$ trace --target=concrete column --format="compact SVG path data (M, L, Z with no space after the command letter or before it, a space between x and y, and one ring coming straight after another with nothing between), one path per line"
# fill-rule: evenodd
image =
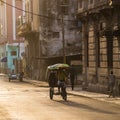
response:
M15 11L15 7L12 7L12 13L13 17L12 15L13 23L13 40L16 40L16 18ZM12 0L12 5L15 6L15 0Z

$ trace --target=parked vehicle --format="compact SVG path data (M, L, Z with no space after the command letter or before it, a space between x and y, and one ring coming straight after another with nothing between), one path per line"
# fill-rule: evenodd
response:
M9 79L9 83L11 80L19 80L21 83L23 80L24 74L25 73L21 72L18 74L12 73L8 75Z
M18 75L13 73L8 75L9 79L9 83L11 80L17 80L18 79Z

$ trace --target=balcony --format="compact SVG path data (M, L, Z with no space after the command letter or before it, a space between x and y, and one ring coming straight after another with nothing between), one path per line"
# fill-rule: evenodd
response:
M94 14L95 12L95 14L100 12L102 10L110 8L110 6L108 4L108 0L102 0L98 1L95 1L91 4L90 5L88 1L83 8L78 8L78 12L79 16L84 16L85 18L87 12L87 16L89 14Z
M78 13L80 13L84 11L84 9L83 8L79 8L78 11Z
M17 28L17 35L20 37L29 37L27 38L33 37L37 37L39 33L36 31L35 30L33 31L31 27L31 23L25 23L23 24Z
M29 34L30 32L31 34L31 27L30 23L25 23L20 26L18 26L17 31L17 35L23 37Z

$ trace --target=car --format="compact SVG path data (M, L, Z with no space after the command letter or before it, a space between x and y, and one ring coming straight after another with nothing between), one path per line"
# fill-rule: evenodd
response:
M8 75L9 77L9 82L12 80L17 80L18 79L18 75L13 73Z

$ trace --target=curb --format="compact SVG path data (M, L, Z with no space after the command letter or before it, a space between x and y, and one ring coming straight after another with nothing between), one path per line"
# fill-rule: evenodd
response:
M72 93L68 92L66 92L70 95L71 95L79 97L90 98L92 99L92 97L90 97L82 95Z
M22 81L25 82L39 87L50 87L47 85L41 84L37 82L33 81L25 80Z

